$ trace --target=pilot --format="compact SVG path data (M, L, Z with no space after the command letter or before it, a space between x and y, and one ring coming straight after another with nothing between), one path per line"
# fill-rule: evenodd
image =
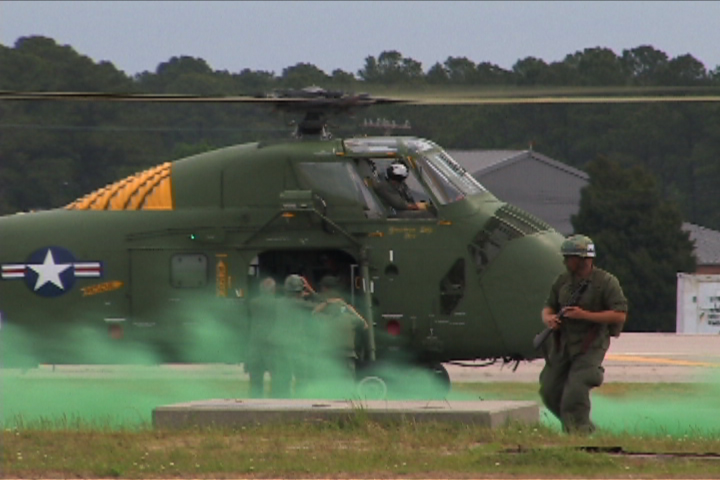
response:
M568 433L591 434L595 428L590 419L590 390L601 385L604 378L603 360L610 344L610 337L619 335L627 316L628 304L617 278L611 274L594 266L595 248L591 239L582 235L575 235L566 239L560 247L567 272L558 276L551 288L546 304L542 311L542 319L546 327L554 330L545 354L545 365L540 375L540 395L546 407L562 422L563 430Z
M427 210L427 204L420 202L416 202L405 182L408 177L409 173L407 166L400 162L394 162L386 168L385 178L381 181L373 183L373 187L378 196L387 204L397 211L420 210Z

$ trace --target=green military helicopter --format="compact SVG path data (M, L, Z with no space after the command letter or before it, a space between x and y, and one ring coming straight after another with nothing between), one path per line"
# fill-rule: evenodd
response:
M408 367L423 368L450 382L442 363L479 360L511 362L538 358L531 339L543 328L539 315L550 284L563 267L559 250L563 237L543 221L495 197L433 141L409 136L393 136L333 138L326 126L328 116L375 105L413 102L407 98L382 98L315 89L251 96L212 98L192 96L0 92L0 100L130 101L153 102L229 102L263 104L304 115L288 143L252 143L228 147L156 166L90 193L60 209L10 215L0 218L0 310L4 337L10 328L23 334L25 356L4 359L5 366L26 363L60 364L92 362L89 348L75 332L88 332L107 341L107 351L118 352L140 345L152 349L158 362L243 362L247 347L248 305L261 279L270 275L280 283L287 274L302 274L313 285L328 272L341 278L355 307L371 322L361 348L361 363L368 366L399 357ZM404 212L393 208L375 189L394 165L403 165L409 174L406 183L420 208ZM443 101L447 103L553 103L563 99L474 99ZM133 360L116 353L100 361L124 363ZM192 346L204 340L211 346L200 352ZM443 103L434 98L423 103Z

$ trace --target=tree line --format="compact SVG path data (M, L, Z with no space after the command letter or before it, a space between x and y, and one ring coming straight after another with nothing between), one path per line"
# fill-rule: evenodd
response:
M557 160L589 172L592 178L576 228L599 238L599 247L624 248L629 240L608 236L608 222L633 227L637 237L647 243L642 258L658 253L671 257L656 276L663 288L662 323L649 314L633 329L668 329L675 272L693 268L686 238L676 231L683 220L720 230L720 161L720 107L714 104L654 104L455 106L385 106L367 114L411 123L411 134L432 139L447 149L534 149ZM690 54L672 57L648 45L624 50L618 55L608 48L590 48L567 55L562 61L549 63L533 57L520 59L509 69L463 57L450 57L425 69L421 63L394 50L367 57L361 69L354 73L336 69L328 74L310 63L298 63L278 73L245 68L237 72L214 70L203 59L187 56L173 57L157 66L156 71L127 75L109 62L97 62L48 37L32 36L19 38L12 47L0 46L0 90L171 93L214 95L254 94L280 88L301 88L311 85L351 91L430 89L441 92L462 89L508 90L535 87L683 87L701 89L720 87L720 65L710 71ZM134 104L66 102L0 102L0 214L63 206L86 193L147 167L207 150L238 143L287 137L290 131L282 118L263 107L242 105ZM336 132L357 133L362 118L334 118ZM626 202L623 209L614 204L602 206L613 215L587 214L611 196ZM648 209L647 221L628 220L628 205ZM634 303L653 313L652 300L634 292ZM592 196L593 188L617 188L623 184L628 191ZM602 259L612 265L642 265L640 256L628 264L622 257ZM623 273L620 280L641 292L633 273ZM606 177L612 173L637 179L629 183ZM649 281L655 273L650 269L637 274ZM674 239L670 247L665 240Z

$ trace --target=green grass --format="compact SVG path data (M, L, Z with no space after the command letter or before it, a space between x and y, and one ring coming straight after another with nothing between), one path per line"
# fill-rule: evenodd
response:
M405 422L393 425L383 425L361 418L355 421L246 427L235 429L194 429L170 431L153 431L148 427L131 430L103 429L78 425L49 429L42 425L6 430L3 435L2 470L4 477L116 477L131 478L248 476L257 477L284 477L345 476L459 478L473 476L523 476L544 475L572 477L643 477L701 476L705 478L720 478L720 460L681 459L663 460L618 456L577 450L579 446L621 446L631 452L720 452L720 435L681 440L658 437L598 434L589 438L568 436L543 426L511 425L498 430L455 424L432 424Z
M630 452L720 453L720 417L717 413L718 388L711 384L606 384L593 391L593 418L600 430L590 438L563 435L556 420L544 412L539 425L514 425L496 430L458 424L432 424L405 422L388 426L372 422L360 407L344 421L224 429L152 430L149 420L155 406L211 398L241 398L247 396L248 384L231 376L178 375L165 378L143 376L114 378L91 378L71 375L19 376L2 378L2 477L208 478L225 477L439 477L452 478L493 476L634 477L690 477L720 478L720 459L655 459L578 451L579 446L619 446ZM482 399L538 400L536 383L456 383L448 399L459 400Z

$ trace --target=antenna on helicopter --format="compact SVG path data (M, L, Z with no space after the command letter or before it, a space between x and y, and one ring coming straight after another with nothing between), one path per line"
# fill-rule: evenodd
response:
M386 118L369 119L365 118L363 122L362 127L366 129L382 129L384 136L390 136L395 131L401 130L408 131L412 129L410 122L406 119L404 123L398 123L394 120L390 120Z

